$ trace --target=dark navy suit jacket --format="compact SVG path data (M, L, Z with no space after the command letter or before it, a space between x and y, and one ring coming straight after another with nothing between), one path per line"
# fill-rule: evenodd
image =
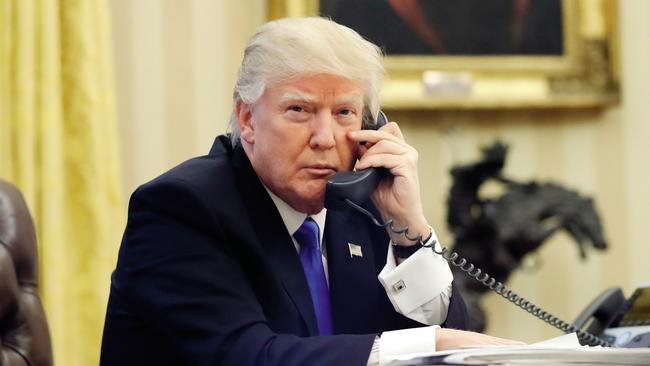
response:
M275 206L260 182L241 147L232 149L228 137L219 136L209 155L190 160L137 189L130 199L128 219L112 281L102 345L101 365L365 365L375 337L383 331L414 327L423 325L396 313L377 277L386 260L388 237L384 229L375 227L367 218L353 212L328 211L324 235L327 247L330 293L334 323L335 336L317 336L317 327L310 295L298 254ZM467 321L465 305L454 287L445 326L464 329ZM350 257L348 242L362 246L363 257Z

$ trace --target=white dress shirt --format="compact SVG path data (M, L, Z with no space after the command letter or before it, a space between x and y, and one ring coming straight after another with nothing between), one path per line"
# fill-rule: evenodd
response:
M446 319L451 295L451 284L453 277L446 260L431 250L421 249L398 265L392 251L388 251L386 263L378 277L396 311L414 320L432 327L407 329L385 332L375 341L368 362L368 366L387 363L400 354L426 352L435 350L435 329ZM265 187L279 212L289 234L293 235L302 224L308 215L297 211ZM322 259L326 277L329 282L326 247L323 241L323 235L327 208L311 216L318 225ZM434 230L428 243L438 240ZM292 236L295 248L299 252L300 246Z

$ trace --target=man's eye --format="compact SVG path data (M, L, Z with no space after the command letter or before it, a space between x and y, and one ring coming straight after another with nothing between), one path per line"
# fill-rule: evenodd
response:
M287 108L291 111L296 112L303 112L304 110L305 109L300 106L296 105L294 105Z
M339 111L339 114L345 116L349 116L353 114L353 111L350 109L343 109Z

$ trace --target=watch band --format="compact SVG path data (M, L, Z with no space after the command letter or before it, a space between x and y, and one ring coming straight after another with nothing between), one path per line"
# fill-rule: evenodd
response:
M410 246L405 246L393 244L392 246L394 257L404 259L408 258L418 250L423 247L421 244L417 243L417 244Z

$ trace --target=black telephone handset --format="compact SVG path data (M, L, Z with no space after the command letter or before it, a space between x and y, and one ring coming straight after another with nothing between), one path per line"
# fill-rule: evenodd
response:
M324 204L327 209L338 210L345 210L353 208L345 202L346 198L354 202L360 203L365 202L376 188L381 180L385 177L387 173L386 169L380 168L371 168L360 171L350 171L338 172L327 181ZM383 126L388 122L386 115L380 110L377 120L375 124L370 124L364 123L363 129L378 129Z
M393 220L390 219L383 223L379 222L374 215L359 205L365 202L376 188L379 183L388 173L386 169L380 168L370 168L362 171L352 172L340 172L331 177L327 182L324 202L324 206L329 209L335 210L354 209L369 217L375 225L389 229L396 233L404 235L411 240L419 241L422 246L431 249L448 261L450 265L457 267L467 275L529 313L547 323L567 333L576 332L582 344L612 346L611 343L580 329L583 324L571 324L562 320L519 295L497 280L472 264L455 252L451 251L444 247L437 249L435 240L431 243L423 243L421 235L415 238L408 237L408 227L397 229L393 227ZM376 124L364 124L363 129L373 128L377 129L386 124L387 119L384 113L380 111Z
M577 327L593 334L601 335L604 330L620 322L617 318L621 309L624 305L626 300L620 288L610 288L603 292L590 303L580 314L573 323Z

